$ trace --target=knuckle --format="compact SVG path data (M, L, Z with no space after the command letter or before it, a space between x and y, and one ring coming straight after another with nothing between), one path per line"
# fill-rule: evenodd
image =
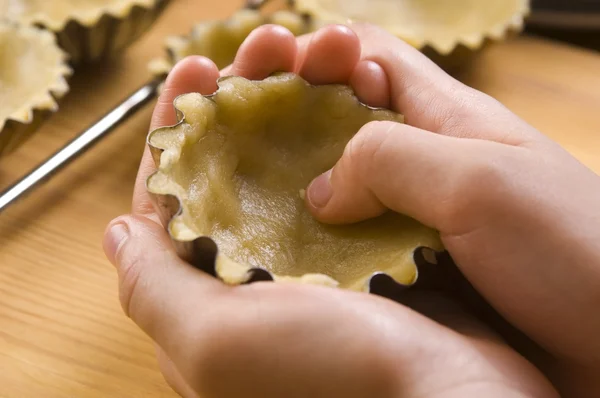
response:
M472 103L476 102L472 97L467 88L461 85L453 85L447 92L445 98L441 101L436 97L430 100L435 101L430 108L434 110L433 115L434 124L439 132L455 136L461 136L461 132L464 121L468 119L471 113L469 109ZM445 106L449 103L455 103L452 107Z
M419 101L425 104L419 110L419 115L422 120L429 120L426 126L427 129L447 135L458 137L476 137L481 135L481 132L472 130L469 125L468 121L480 120L478 115L488 112L494 112L488 108L489 100L485 99L485 94L479 92L461 83L457 82L449 85L441 96L431 96L427 90L421 88L420 95L423 98Z
M484 218L491 217L499 202L504 200L509 180L506 161L496 154L490 154L483 150L480 156L475 157L462 168L458 170L458 174L446 180L442 196L442 202L438 208L438 218L443 226L443 230L454 233L461 233L456 229L470 229Z
M134 192L134 197L132 203L132 207L137 214L147 216L156 213L155 205L152 200L148 197L146 193L142 194L138 192Z
M363 127L350 141L346 149L346 157L350 167L359 179L363 180L366 176L371 174L372 170L376 168L382 151L385 147L386 143L391 131L395 128L396 124L391 122L371 122Z

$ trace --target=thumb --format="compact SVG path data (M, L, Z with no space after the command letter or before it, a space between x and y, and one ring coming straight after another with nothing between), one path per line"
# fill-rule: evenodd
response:
M119 288L121 304L126 314L145 332L171 355L177 357L178 352L172 349L193 323L190 319L190 314L194 314L198 323L205 321L197 312L197 303L209 301L225 288L217 280L180 259L177 255L168 235L162 226L146 217L125 215L113 220L107 228L104 238L104 250L107 257L117 269L119 280Z
M341 158L333 168L315 179L307 188L306 203L309 209L317 219L323 222L335 224L355 222L378 216L389 209L416 219L424 224L441 231L450 220L479 195L472 187L474 179L485 184L484 174L492 170L494 162L489 162L490 156L507 145L475 139L464 139L436 134L407 125L390 122L373 122L364 126L349 142Z

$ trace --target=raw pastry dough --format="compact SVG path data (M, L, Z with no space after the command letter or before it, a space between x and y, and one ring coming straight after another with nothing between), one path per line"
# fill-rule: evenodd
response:
M175 196L179 201L165 201L170 234L175 241L188 242L209 237L218 247L217 259L204 243L193 258L212 262L218 276L227 283L238 284L248 280L250 268L266 268L277 280L333 285L363 291L370 276L379 271L387 273L401 283L410 284L415 280L414 249L421 246L441 249L438 233L409 218L390 213L373 220L346 226L332 226L319 223L308 213L300 193L313 178L332 167L353 135L367 122L379 120L403 121L402 116L388 110L370 108L358 102L350 88L339 85L310 86L297 75L284 72L260 81L251 81L238 77L222 78L217 93L208 97L197 94L186 94L176 99L175 104L182 119L176 126L159 129L149 135L149 144L155 153L158 170L146 183L152 194Z
M22 26L7 22L0 22L0 152L8 152L35 130L46 114L56 111L58 107L56 100L66 94L69 88L65 78L71 74L71 70L66 63L66 54L59 49L52 34L38 28Z
M0 0L0 15L6 19L29 25L38 25L53 32L57 37L60 46L68 53L73 64L95 61L113 56L128 46L149 29L167 4L168 0Z
M283 26L297 36L308 32L308 27L302 17L290 11L277 11L269 15L263 15L257 10L243 9L233 14L230 18L223 20L204 21L195 25L191 33L187 36L172 36L167 38L166 42L167 58L153 60L150 65L151 71L157 75L167 74L176 63L187 56L194 55L201 55L210 59L221 69L232 63L239 48L248 35L259 26L272 23Z
M294 0L297 11L311 15L318 25L325 23L370 22L378 25L420 49L429 46L442 55L449 54L460 44L472 49L480 47L486 38L501 39L509 31L522 29L525 17L529 11L529 0Z

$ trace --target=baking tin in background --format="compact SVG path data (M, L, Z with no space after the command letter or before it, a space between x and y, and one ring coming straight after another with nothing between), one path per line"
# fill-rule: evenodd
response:
M170 0L156 0L154 6L150 7L135 5L128 12L121 16L117 16L107 13L102 16L96 23L86 24L76 20L71 20L59 31L55 32L59 45L69 54L71 63L76 66L83 64L93 63L116 56L148 31L165 9Z
M532 11L528 19L529 26L559 29L594 30L600 31L600 0L532 0L531 5Z
M600 51L600 0L531 0L532 11L527 20L526 32L532 34L564 42L581 47L597 51Z

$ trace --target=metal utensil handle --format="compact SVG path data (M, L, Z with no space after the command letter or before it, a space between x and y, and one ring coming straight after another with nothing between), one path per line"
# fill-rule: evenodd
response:
M155 79L138 89L129 96L119 105L97 121L65 146L35 168L13 185L0 194L0 212L39 184L47 179L75 159L126 120L138 110L156 96L158 87L163 79Z

